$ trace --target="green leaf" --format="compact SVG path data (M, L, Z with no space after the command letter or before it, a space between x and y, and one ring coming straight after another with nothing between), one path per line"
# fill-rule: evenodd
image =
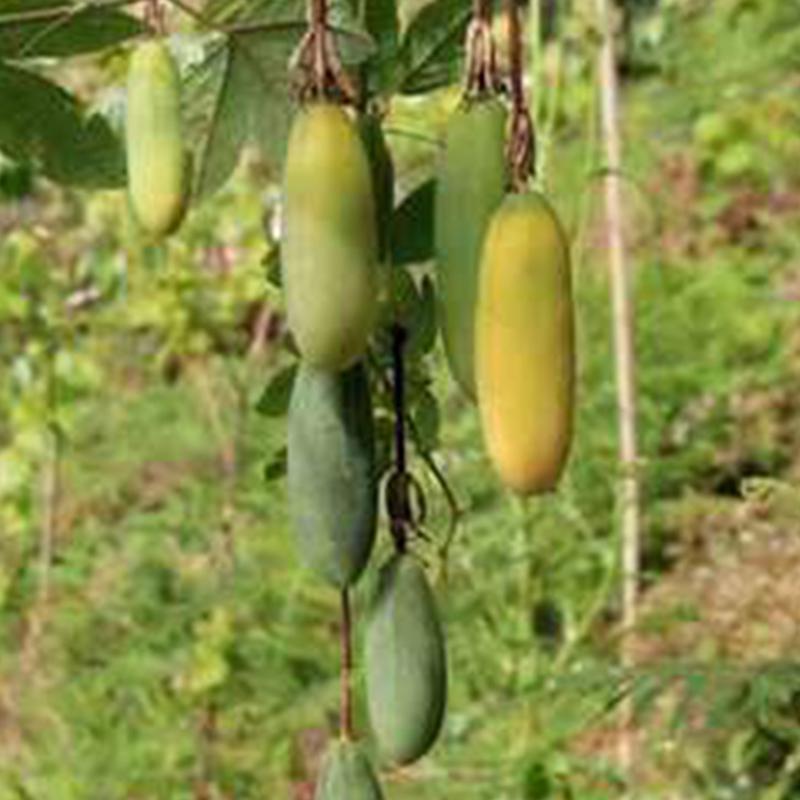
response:
M435 180L431 179L423 183L406 196L393 215L391 240L392 246L392 262L396 265L424 262L430 260L434 254L434 214Z
M419 439L418 444L424 451L429 452L438 448L441 417L437 399L429 389L422 389L419 393L415 393L412 398L413 407L412 416Z
M248 73L240 63L243 57L236 47L227 47L214 51L207 66L210 71L221 69L221 76L210 118L206 120L206 129L201 152L197 162L197 172L195 182L195 193L198 198L207 197L222 186L235 169L248 135L248 108L242 104L248 93Z
M62 88L31 72L0 63L0 149L12 159L33 162L47 177L62 184L95 188L110 188L125 185L124 151L121 142L101 114L85 116L76 99Z
M281 417L287 412L297 371L297 364L292 364L274 373L267 386L256 404L256 410L261 414L268 417Z
M147 30L142 22L120 11L76 4L72 10L64 12L65 0L6 0L0 3L0 57L11 59L48 56L61 57L96 51L116 45ZM53 8L53 14L45 17L19 22L11 18L18 13Z
M410 336L407 347L409 357L420 357L430 352L435 345L437 330L435 289L432 279L426 275L422 280L419 290L419 301L411 308L410 329Z
M367 67L370 77L374 77L371 87L377 94L389 89L393 83L398 64L399 42L399 28L397 0L363 0L363 22L366 30L376 44L377 51L368 62Z
M213 43L205 60L193 70L187 82L186 113L190 140L196 142L199 156L196 160L196 189L198 197L208 197L225 183L237 166L244 144L254 139L269 165L278 171L284 156L291 115L291 101L287 67L289 58L298 41L301 29L299 25L279 32L267 28L232 34L226 41Z
M471 4L466 0L435 0L423 7L410 23L401 44L399 58L398 86L401 92L407 94L423 93L452 83L458 79L463 55L464 40L471 13Z
M273 456L272 459L265 464L263 476L265 482L270 483L283 478L286 473L287 467L287 451L285 447L281 447Z
M259 148L264 158L274 171L279 173L284 160L294 104L292 99L288 63L301 35L298 29L295 33L283 33L279 36L268 32L256 32L236 35L236 43L242 52L251 82L252 115L250 121L250 134Z

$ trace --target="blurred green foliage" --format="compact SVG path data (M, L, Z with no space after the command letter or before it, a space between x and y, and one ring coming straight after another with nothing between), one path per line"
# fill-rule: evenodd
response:
M31 153L13 125L0 126L0 416L0 800L109 800L289 797L310 779L338 701L337 599L299 567L288 536L281 464L292 357L282 341L279 288L267 273L277 254L270 232L278 149L250 147L271 124L267 115L238 128L226 110L259 96L235 68L242 39L220 55L211 36L204 51L182 50L189 85L206 98L216 134L200 142L200 192L208 195L165 249L139 241L121 193L82 194L48 184L61 162L46 158L58 131ZM614 761L613 709L627 690L635 694L644 738L653 738L632 796L646 798L789 800L798 793L797 670L790 650L765 666L755 642L740 663L713 656L721 630L701 627L692 660L707 644L711 657L673 664L652 656L633 677L618 669L615 395L594 124L593 27L577 2L563 14L545 52L544 75L554 89L546 119L547 183L574 238L580 330L580 409L571 466L558 495L525 505L502 493L482 452L475 410L452 387L435 341L429 231L424 224L437 142L454 90L394 101L386 122L402 199L394 228L404 233L392 279L413 334L410 382L421 455L413 463L431 501L430 536L414 545L437 577L448 629L453 691L443 740L430 757L406 773L384 775L388 797L469 800L612 800L625 791ZM785 484L798 468L800 197L800 11L786 0L666 0L635 4L624 39L626 144L630 237L636 265L637 336L647 544L645 618L663 644L693 610L646 606L687 564L683 519L699 498L751 508L742 483L770 493L766 511L776 531L797 534L800 500ZM423 92L457 75L458 48L426 67L417 60L436 32L419 22L404 39L373 20L366 27L394 56L381 63L377 88ZM448 541L449 509L424 459L434 457L464 511L454 539ZM442 3L428 12L456 43L464 4ZM297 30L283 42L249 42L277 72ZM73 28L41 43L76 49L86 36L79 14ZM86 145L70 99L62 121L76 149ZM387 431L389 395L377 380L378 430ZM210 2L209 13L227 21L241 3ZM700 526L707 539L718 536L709 513ZM354 46L354 61L377 57ZM374 575L355 596L358 610ZM385 535L374 566L390 548Z

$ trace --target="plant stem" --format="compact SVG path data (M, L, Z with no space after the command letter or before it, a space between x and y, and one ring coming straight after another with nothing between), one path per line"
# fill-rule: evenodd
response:
M341 628L340 635L341 639L340 706L340 735L346 742L354 739L352 682L353 664L352 639L352 614L349 590L346 588L341 591Z
M50 575L53 557L54 543L56 539L61 492L61 461L62 439L58 417L58 379L56 373L55 362L57 354L57 345L51 343L48 355L46 385L49 444L47 458L44 469L43 514L39 551L38 607L41 614L48 601L50 592Z
M525 108L525 100L523 74L523 45L518 0L506 0L508 29L510 83L512 106L516 110Z
M623 669L630 670L634 665L633 633L637 619L638 586L641 539L640 494L637 447L635 354L633 328L634 320L627 255L624 234L625 219L620 177L622 161L618 79L612 24L611 0L595 0L595 7L602 38L598 59L603 137L607 170L605 177L605 199L610 263L619 428L619 454L622 472L620 484L622 571L622 621L621 658ZM630 697L621 705L620 760L629 780L635 760L635 738L633 728L633 703Z
M535 160L535 133L526 101L524 87L522 27L520 21L519 0L506 0L508 28L510 84L512 111L509 137L507 147L507 158L511 180L512 191L522 191L526 188L529 176L534 172Z
M394 441L395 449L395 462L396 470L401 473L407 473L407 461L405 411L405 389L404 348L406 337L406 331L402 326L395 324L392 329L392 384L393 404L395 419Z
M409 481L407 462L405 376L404 349L407 333L404 327L396 323L392 327L392 377L391 386L394 416L394 449L395 453L394 468L386 488L391 532L397 552L405 552L408 538L408 529L411 525L408 489Z
M137 4L145 0L94 0L80 5L69 4L4 14L0 14L0 26L4 26L22 23L49 20L64 16L68 17L94 10L112 9Z

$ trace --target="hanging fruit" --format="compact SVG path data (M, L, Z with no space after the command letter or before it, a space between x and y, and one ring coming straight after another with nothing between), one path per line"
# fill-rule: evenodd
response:
M504 141L507 116L505 108L497 98L467 102L452 115L448 123L444 151L439 168L435 208L435 238L440 311L445 349L451 372L466 394L475 398L474 364L474 326L481 247L491 216L503 199L507 175L504 158Z
M491 221L483 249L476 328L477 380L480 413L487 449L504 484L524 495L554 489L568 457L572 428L574 383L574 327L568 242L553 209L542 195L534 191L508 196Z
M383 793L368 758L357 744L347 741L341 741L333 744L324 762L315 793L314 800L383 800Z
M375 538L377 493L372 407L367 376L362 363L341 372L324 371L301 364L294 386L289 410L287 479L290 516L299 552L304 562L322 578L337 588L346 588L358 579L369 558Z
M175 62L164 40L158 38L139 44L134 51L129 65L126 119L126 152L129 196L135 218L143 230L153 238L164 237L177 229L187 209L189 194L189 161L184 145L181 115L180 79Z
M415 761L428 751L437 738L444 718L447 690L447 673L444 635L437 610L435 598L424 571L412 555L397 553L381 570L378 587L369 614L366 637L365 661L369 717L381 752L391 763L400 765Z
M376 216L370 167L359 133L344 108L329 102L314 100L297 111L290 136L284 174L284 221L282 260L288 324L304 360L319 368L339 371L349 366L364 354L376 318L378 289Z

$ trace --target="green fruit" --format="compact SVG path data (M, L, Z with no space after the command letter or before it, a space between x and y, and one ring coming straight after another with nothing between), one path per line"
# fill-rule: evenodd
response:
M440 164L435 205L435 231L440 311L445 349L452 374L469 397L475 397L474 360L474 325L481 247L490 218L503 199L506 181L504 148L506 110L499 100L477 101L455 112L448 123L444 154Z
M556 486L568 456L572 433L575 364L573 307L568 242L553 209L542 195L534 192L507 197L492 219L483 249L476 326L476 377L481 421L487 449L504 484L522 494L550 491Z
M187 208L189 175L183 137L181 114L180 79L176 65L165 43L160 40L152 40L139 45L134 52L129 66L126 120L126 148L129 194L135 217L144 231L155 237L160 237L175 231Z
M355 743L342 741L334 744L325 759L316 788L314 800L383 800L383 794L373 769L367 757Z
M301 365L294 384L288 416L288 455L287 476L290 516L299 551L304 562L330 584L340 589L355 583L367 563L375 538L377 506L377 494L372 407L366 371L360 363L342 372L322 371L307 365Z
M364 147L355 126L341 107L327 103L314 103L301 109L296 116L290 135L284 177L284 227L282 247L282 263L288 322L300 352L306 361L322 369L339 370L352 364L364 354L377 313L377 250L376 217L370 168Z
M417 760L431 747L441 728L446 704L447 682L445 643L433 593L422 568L411 555L395 555L381 570L378 587L370 612L367 629L365 659L369 716L381 751L391 763L404 764Z
M383 133L380 118L373 114L364 114L359 117L359 132L367 154L371 170L376 216L376 226L378 241L378 256L381 263L387 261L390 245L389 234L394 203L394 164Z

